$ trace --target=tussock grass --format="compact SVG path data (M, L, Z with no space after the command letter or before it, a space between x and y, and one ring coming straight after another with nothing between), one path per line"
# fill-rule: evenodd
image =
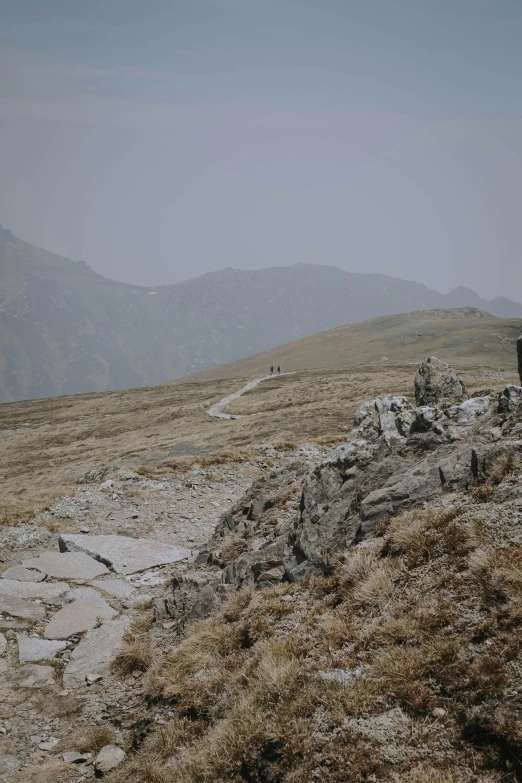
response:
M112 726L106 725L102 725L92 727L83 731L76 731L64 739L58 747L60 752L71 751L77 751L83 753L91 752L90 753L97 754L104 746L115 742L115 731Z
M404 556L408 567L419 565L437 556L447 554L455 556L466 556L473 546L473 532L454 522L461 512L460 508L454 508L450 510L431 509L408 511L391 520L385 537L387 548L393 554L400 554Z
M137 783L233 783L277 781L281 783L356 783L370 779L418 783L503 780L506 758L519 758L522 753L519 698L508 696L522 650L522 546L499 549L469 521L464 508L413 510L387 521L383 551L355 547L333 560L328 576L257 590L250 585L228 595L218 615L188 625L182 638L154 662L147 675L147 691L157 704L166 703L173 717L169 725L149 736L138 753L115 774L115 783L131 779ZM403 736L393 731L393 713L398 707L407 715L412 729ZM360 673L345 685L319 675L335 669ZM392 769L382 764L391 748L396 759ZM390 720L390 733L382 735L382 719ZM431 716L435 707L446 710L443 718Z
M53 761L55 760L37 764L32 764L25 767L13 780L17 783L65 783L76 777L73 766L62 761Z
M113 663L113 669L121 675L127 675L137 671L146 671L151 665L154 659L154 647L150 639L141 637L131 638L125 638L121 649Z

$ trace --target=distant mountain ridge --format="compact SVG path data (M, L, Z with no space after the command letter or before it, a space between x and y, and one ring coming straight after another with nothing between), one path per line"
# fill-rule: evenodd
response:
M82 262L74 262L29 245L0 227L0 402L158 384L197 371L227 363L330 328L375 317L418 310L475 307L504 318L522 318L522 305L501 296L488 302L468 288L460 287L445 295L414 282L376 274L349 273L332 266L300 264L249 271L228 268L173 285L148 288L112 281L98 274Z

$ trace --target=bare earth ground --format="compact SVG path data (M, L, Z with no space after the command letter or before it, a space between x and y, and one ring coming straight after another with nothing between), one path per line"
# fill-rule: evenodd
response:
M53 499L73 492L77 482L88 470L101 466L146 466L167 470L184 462L219 459L223 455L233 459L254 444L267 442L322 445L341 441L351 424L354 411L366 399L387 393L411 395L412 366L375 363L355 370L303 371L264 382L228 407L226 412L243 415L255 414L250 418L224 420L208 417L206 408L242 387L250 378L241 377L207 382L186 382L144 389L13 403L0 406L0 474L2 485L0 500L0 524L10 524L46 507ZM467 366L462 375L471 392L484 388L500 389L518 379L513 368L501 372L493 367Z

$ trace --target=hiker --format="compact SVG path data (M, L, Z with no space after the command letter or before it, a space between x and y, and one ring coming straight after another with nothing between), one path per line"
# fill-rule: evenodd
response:
M273 364L270 368L270 374L272 375L274 371L274 367Z
M278 366L277 369L278 374L280 374L280 366Z

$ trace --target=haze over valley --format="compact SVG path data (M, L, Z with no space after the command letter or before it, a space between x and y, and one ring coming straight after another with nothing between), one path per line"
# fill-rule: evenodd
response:
M6 401L158 384L257 353L330 328L383 315L438 308L476 307L503 318L522 317L522 305L502 296L487 302L470 289L459 287L445 295L418 283L376 274L349 273L332 266L300 264L256 270L223 269L177 284L152 288L133 286L105 278L84 265L33 247L12 235L7 229L0 229L0 401Z

